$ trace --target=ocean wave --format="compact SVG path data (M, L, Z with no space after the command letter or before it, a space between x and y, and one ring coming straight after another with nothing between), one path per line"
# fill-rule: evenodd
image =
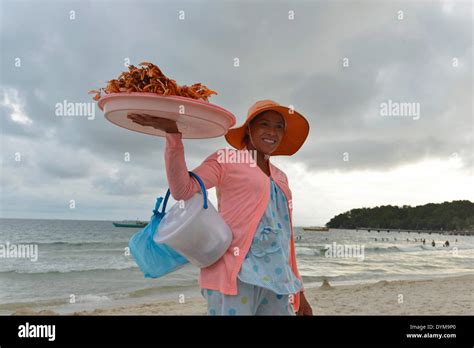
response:
M131 291L124 295L130 298L137 298L144 297L157 294L168 293L179 293L186 289L196 288L198 284L195 278L190 278L186 282L182 281L178 284L174 285L165 285L140 289Z
M364 284L368 286L382 286L388 284L389 282L404 281L431 280L439 278L444 278L466 276L473 276L474 274L471 270L467 272L458 272L446 274L437 274L423 273L406 275L382 274L374 275L368 274L346 275L326 276L322 275L318 276L308 276L302 275L303 281L305 283L305 287L309 288L314 287L319 287L324 280L327 280L331 285L358 284Z
M131 266L118 267L102 268L76 269L54 270L47 271L41 270L8 270L0 271L0 275L35 275L39 276L44 275L59 274L76 274L81 273L102 272L119 271L130 270L138 268L135 264Z
M378 253L401 252L416 252L423 251L423 249L419 246L408 247L396 246L390 246L386 247L373 247L365 248L363 249L367 252Z
M315 249L307 247L296 247L296 255L316 256L319 256L319 252Z
M44 254L63 252L64 253L91 254L104 253L123 253L126 247L128 247L128 241L112 242L59 242L58 241L49 243L41 242L38 243L34 242L16 242L14 243L10 242L10 245L36 245L38 248L38 252Z
M84 247L82 246L92 247L96 246L101 247L108 246L106 247L114 246L118 247L123 245L124 246L128 246L128 239L123 241L105 241L101 242L97 241L55 241L51 242L31 241L17 241L13 242L9 241L8 243L11 245L36 245L40 248L47 247Z
M471 248L465 247L452 246L448 247L444 247L441 245L438 247L433 247L430 245L404 246L393 246L367 246L363 244L355 244L360 247L364 246L364 252L369 253L408 253L430 251L439 251L452 252L457 249L458 250L472 250ZM324 257L326 252L328 249L326 246L314 245L312 247L308 244L304 247L296 246L296 254L304 256L320 256ZM343 246L347 244L337 244L337 246Z
M42 307L64 305L68 303L68 299L64 297L62 298L57 298L51 299L30 301L22 302L18 302L4 303L0 304L0 310L7 310L14 311L19 309L28 308Z
M441 245L436 247L429 245L405 246L401 246L397 246L379 247L365 247L365 251L370 252L380 253L393 252L405 252L409 253L411 252L432 251L444 251L451 252L454 250L455 246L445 247ZM456 247L458 251L459 250L467 250L471 248L463 247Z
M76 303L83 303L98 302L102 302L114 300L110 297L105 295L89 294L85 294L87 295L78 295L75 300Z
M24 309L30 309L48 307L59 306L71 304L70 302L70 298L66 297L60 297L62 298L41 299L33 301L19 302L4 303L0 304L0 311L5 310L10 311L14 311ZM90 303L105 302L114 300L113 296L102 295L94 294L87 294L83 295L76 295L74 304Z

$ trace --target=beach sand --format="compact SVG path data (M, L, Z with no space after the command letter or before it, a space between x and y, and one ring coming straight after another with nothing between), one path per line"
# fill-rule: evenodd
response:
M312 306L314 315L463 315L474 315L474 275L468 275L427 280L381 281L374 283L355 285L333 286L329 284L324 284L320 287L306 289L305 293L308 300ZM184 303L180 303L177 296L176 301L170 300L161 300L153 303L70 313L74 315L206 315L206 301L201 297L185 298ZM22 310L17 312L13 315L51 315L56 313L50 310L36 311Z

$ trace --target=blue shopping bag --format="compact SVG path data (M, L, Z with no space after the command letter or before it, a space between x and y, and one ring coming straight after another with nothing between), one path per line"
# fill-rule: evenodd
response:
M158 210L164 197L159 197L156 202L150 222L141 230L131 237L129 244L130 251L144 276L148 278L157 278L174 271L180 268L189 262L186 258L165 244L158 244L152 239L161 221L165 215L165 211L168 199L170 195L169 188L164 199L163 207L161 212ZM191 176L196 176L194 173L190 172Z

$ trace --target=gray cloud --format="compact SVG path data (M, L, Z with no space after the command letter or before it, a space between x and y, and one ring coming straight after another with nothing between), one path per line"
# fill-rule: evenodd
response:
M167 188L163 159L164 139L130 132L109 123L96 106L96 119L58 117L54 114L56 102L92 102L88 90L101 86L124 70L124 59L129 57L133 65L145 59L156 63L171 77L183 84L201 82L218 91L211 101L231 110L237 116L237 126L244 121L248 107L258 99L269 98L286 105L293 104L311 123L311 133L302 149L294 157L277 159L288 163L303 162L309 174L329 170L391 170L399 166L430 158L446 159L456 151L462 159L465 173L472 172L472 43L470 2L457 2L452 13L446 12L440 2L392 2L356 1L340 2L260 1L239 3L231 1L170 2L126 1L121 2L85 1L60 2L46 1L3 1L1 86L5 90L15 89L27 115L33 121L33 125L24 125L11 120L12 106L0 105L2 124L2 172L18 176L13 179L2 178L2 185L9 183L7 202L23 194L26 199L35 200L32 194L20 190L21 185L30 185L32 192L43 183L44 190L55 190L58 182L62 191L73 192L77 186L100 207L102 197L152 197ZM227 145L223 138L202 140L184 140L189 170L193 168L212 152ZM421 103L421 117L417 121L407 118L389 118L380 116L380 103L388 100ZM19 164L10 160L16 151L22 151L29 159L18 172ZM406 18L399 22L395 16L401 8ZM349 57L350 67L342 68L343 57ZM176 18L179 10L185 10L186 20ZM295 10L295 21L288 21L289 10ZM342 161L343 152L349 152L350 162ZM453 57L459 58L459 67L452 68ZM235 57L240 59L240 68L232 66ZM70 10L75 10L76 20L69 20ZM16 57L21 57L21 67L14 67ZM131 162L124 162L124 153L130 153ZM108 173L106 168L116 168L115 174Z

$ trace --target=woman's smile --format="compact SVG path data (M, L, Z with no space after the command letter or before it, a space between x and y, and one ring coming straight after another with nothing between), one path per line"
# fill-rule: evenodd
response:
M250 123L247 131L250 138L249 144L254 146L256 150L269 155L277 149L281 142L285 131L285 122L282 116L278 113L274 111L267 111L254 118Z
M274 150L275 151L278 146L280 142L277 139L269 137L261 137L260 140L259 144L255 144L258 150L267 154L271 154Z

